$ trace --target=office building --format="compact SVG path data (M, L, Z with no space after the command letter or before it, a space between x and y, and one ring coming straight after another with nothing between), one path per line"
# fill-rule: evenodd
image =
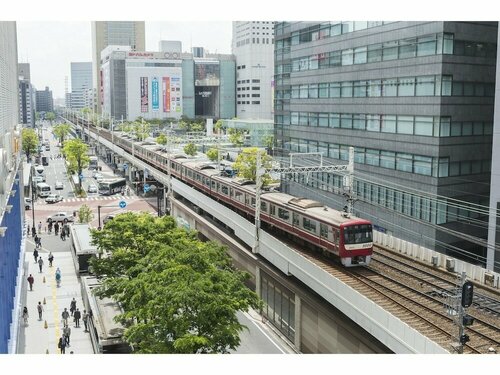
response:
M274 54L274 26L275 22L269 21L234 21L232 25L233 32L232 37L232 52L236 59L236 63L237 69L236 74L237 100L236 104L237 112L237 117L241 119L272 119L273 103Z
M20 317L19 307L22 290L18 277L23 274L23 264L20 260L24 246L23 230L24 216L23 175L20 166L21 129L18 124L19 112L18 108L19 98L18 88L17 39L15 22L1 21L0 26L0 167L0 309L0 353L14 353Z
M81 109L86 107L86 100L89 101L87 98L88 94L87 90L92 90L92 62L71 62L71 109Z
M173 58L174 57L179 58L181 53L182 53L182 42L180 41L176 41L160 40L159 45L159 52L164 52L171 53Z
M37 90L36 93L36 111L39 112L52 112L54 107L53 102L52 91L48 89L50 88L45 86L45 90Z
M161 41L162 52L151 52L133 51L127 46L108 46L101 54L101 67L103 87L103 114L118 119L136 120L139 116L148 119L157 119L179 118L183 115L192 118L196 117L215 118L232 118L235 114L235 64L233 55L208 55L204 58L195 58L189 53L180 53L181 47L175 42Z
M279 147L292 152L321 152L335 163L347 163L349 146L355 147L354 211L356 215L372 220L377 230L484 266L486 258L487 213L490 180L497 39L498 24L494 22L345 22L304 22L278 23L275 28L275 134ZM297 176L286 184L290 192L315 198L341 210L345 204L342 175L321 174L307 180L302 176Z
M30 67L29 63L18 63L19 89L19 123L32 127L34 127L35 123L35 89L32 85L30 81Z
M93 85L96 94L95 103L95 108L97 112L101 113L102 91L100 72L100 65L101 51L106 47L110 45L126 45L131 47L131 50L145 51L145 21L93 21L91 27L92 36L93 76Z

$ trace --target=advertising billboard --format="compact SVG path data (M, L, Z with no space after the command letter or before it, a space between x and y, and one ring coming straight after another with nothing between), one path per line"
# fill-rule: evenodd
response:
M152 80L152 110L154 111L158 111L159 109L159 86L158 79L157 77L153 77Z
M171 108L172 112L181 112L181 102L180 104L181 96L181 82L180 77L171 77L170 95L171 97Z
M162 80L163 103L163 112L170 112L170 77L163 77Z
M140 77L140 92L141 112L143 113L147 113L148 111L149 104L148 97L148 77Z

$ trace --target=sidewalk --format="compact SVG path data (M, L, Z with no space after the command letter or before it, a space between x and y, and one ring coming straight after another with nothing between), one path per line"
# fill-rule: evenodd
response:
M23 306L27 306L29 313L28 325L25 325L21 317L21 324L18 353L31 354L60 353L57 344L63 328L61 314L65 307L69 310L71 299L75 298L78 306L83 316L83 304L80 283L77 277L70 249L71 238L63 241L54 235L41 234L43 249L38 251L44 262L42 274L39 270L39 266L35 262L33 255L34 245L33 239L29 237L26 242L25 265L27 265L27 272L22 279L25 285L26 296ZM75 328L71 316L68 320L71 329L70 346L66 348L66 355L72 351L76 354L94 354L89 333L84 332L84 324L80 319L80 328ZM55 279L55 272L58 266L61 271L61 287L57 287ZM41 301L44 309L42 320L38 320L37 304ZM34 278L33 291L29 290L27 278L31 273ZM50 250L54 256L53 267L49 267L48 256ZM47 328L44 327L47 321Z

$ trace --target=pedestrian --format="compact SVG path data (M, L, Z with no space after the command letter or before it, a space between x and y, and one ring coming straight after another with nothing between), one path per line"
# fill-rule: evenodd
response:
M42 222L40 221L38 225L38 233L41 233L42 227Z
M71 346L70 343L70 338L71 330L69 326L67 325L63 328L63 332L66 340L66 343L68 347Z
M53 254L50 251L49 254L48 258L49 262L49 267L52 267L52 265L54 258Z
M27 279L28 282L30 287L30 291L34 290L32 289L34 282L34 277L32 275L31 273Z
M69 312L68 313L67 308L64 308L64 310L61 315L62 316L62 320L65 326L69 325L68 324Z
M51 234L52 232L53 225L52 222L49 222L48 227L48 233Z
M23 309L22 317L23 317L24 322L27 326L28 323L28 320L29 316L27 307L25 306Z
M74 297L70 303L70 308L71 316L73 316L73 314L76 309L76 301Z
M44 272L42 270L44 263L44 262L41 256L40 255L38 262L39 267L40 271L40 273Z
M33 253L34 258L35 260L35 264L37 263L38 259L38 257L39 253L37 249L35 248L34 252ZM35 243L37 240L38 239L35 239Z
M70 228L69 224L65 224L64 227L66 235L66 237L69 237L70 235Z
M55 234L57 237L59 230L59 224L57 221L54 226Z
M39 300L37 307L38 314L39 316L39 320L42 320L42 314L44 310L42 305L40 301Z
M60 237L62 241L65 241L65 232L63 227L61 230L61 232Z
M32 237L35 237L36 233L35 225L33 225L31 229L32 231Z
M65 354L66 343L66 339L65 339L64 335L59 338L58 347L61 351L61 354Z
M77 308L75 312L74 313L75 328L80 328L79 323L81 317L81 313L78 308Z
M83 312L82 321L83 319L85 329L84 332L88 332L88 321L89 315L86 311L85 309Z

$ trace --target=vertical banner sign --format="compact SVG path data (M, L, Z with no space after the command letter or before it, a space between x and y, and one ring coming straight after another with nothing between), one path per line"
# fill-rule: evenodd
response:
M159 109L159 86L158 79L157 77L153 77L152 80L152 110L154 111L158 111Z
M140 77L140 85L141 105L141 112L143 113L148 112L149 103L148 102L148 77Z
M167 77L162 77L162 102L163 112L168 112L167 107Z
M170 77L163 77L164 91L164 112L170 112Z

